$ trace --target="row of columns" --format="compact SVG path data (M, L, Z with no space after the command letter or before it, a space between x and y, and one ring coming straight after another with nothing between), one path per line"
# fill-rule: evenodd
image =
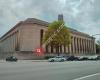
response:
M71 53L74 54L89 54L96 53L96 49L94 48L96 48L95 44L95 40L91 38L90 39L86 39L77 37L72 37L71 49Z
M71 44L64 48L63 44L62 46L58 46L60 47L59 50L60 53L68 53L74 55L78 55L91 54L96 53L96 51L95 40L91 38L90 39L86 39L78 37L73 37L75 36L71 37ZM47 46L46 47L46 53L56 53L57 52L55 48L51 45Z
M18 50L19 46L18 47L19 43L18 45L19 39L18 41L19 37L18 39L18 33L20 32L17 31L15 32L11 35L9 36L4 40L3 40L1 44L2 52L12 52Z

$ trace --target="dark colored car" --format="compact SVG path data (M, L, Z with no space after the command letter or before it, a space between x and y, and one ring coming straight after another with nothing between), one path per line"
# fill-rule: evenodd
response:
M67 61L79 61L79 58L72 55L73 56L69 56L67 59Z
M89 60L89 58L87 57L82 57L80 60L80 61Z
M6 61L18 62L17 61L18 59L16 57L12 56L8 57L7 56Z

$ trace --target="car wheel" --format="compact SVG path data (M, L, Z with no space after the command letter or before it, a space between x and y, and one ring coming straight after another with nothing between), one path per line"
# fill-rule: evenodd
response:
M64 59L61 59L61 62L64 62Z
M54 60L49 61L52 62L54 62Z

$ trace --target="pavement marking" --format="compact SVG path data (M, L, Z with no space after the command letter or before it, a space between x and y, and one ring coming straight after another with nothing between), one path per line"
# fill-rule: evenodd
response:
M100 73L97 73L93 74L85 76L78 78L72 80L80 80L85 79L91 77L98 75L100 75Z

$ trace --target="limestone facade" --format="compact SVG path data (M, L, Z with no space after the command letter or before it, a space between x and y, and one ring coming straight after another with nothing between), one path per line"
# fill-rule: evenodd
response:
M0 58L4 58L10 55L14 55L18 57L20 59L31 59L36 57L35 53L36 49L37 48L41 46L42 42L43 33L44 35L46 30L46 29L49 23L44 21L33 18L28 18L27 20L23 21L22 21L17 24L10 30L4 35L0 38ZM65 48L63 47L65 46L60 46L60 50L59 51L61 54L66 53L64 54L79 55L91 55L96 53L96 51L95 38L86 34L70 28L69 29L71 33L71 44ZM44 50L45 52L45 54L56 54L56 49L51 45L52 46L48 45L50 46L45 46Z

